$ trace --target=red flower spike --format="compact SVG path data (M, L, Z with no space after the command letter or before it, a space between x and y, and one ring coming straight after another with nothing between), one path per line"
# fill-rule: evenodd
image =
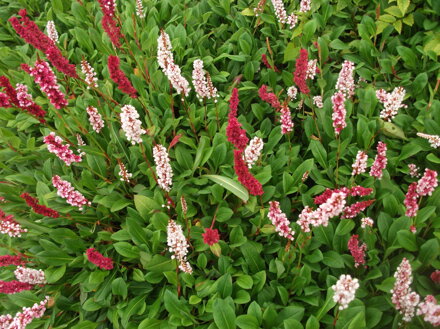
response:
M112 55L108 57L108 67L111 79L117 84L119 89L133 98L137 98L138 97L136 89L134 88L129 80L124 73L120 68L120 61L118 57Z
M220 238L219 233L217 229L213 229L207 228L205 229L205 233L202 234L204 243L209 245L210 246L211 246L219 241Z
M113 262L111 258L109 258L105 257L94 248L91 248L87 249L86 254L87 256L89 261L97 266L102 269L109 270L113 269Z
M250 194L255 195L262 195L263 191L261 183L250 173L248 167L243 159L242 150L234 150L234 168L236 173L238 177L239 182L247 188Z
M308 68L308 53L306 49L301 49L300 51L300 55L296 62L296 66L294 74L294 78L293 80L303 94L307 94L311 93L306 83L307 72Z

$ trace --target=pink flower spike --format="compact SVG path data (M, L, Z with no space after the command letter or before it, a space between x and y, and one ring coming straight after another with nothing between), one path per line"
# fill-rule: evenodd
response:
M365 243L360 244L358 240L358 235L352 235L349 240L348 243L348 248L351 254L354 259L356 268L360 265L365 264L365 254L367 247Z
M424 302L420 303L418 306L417 315L421 315L424 317L424 321L430 323L435 327L436 327L440 326L440 305L437 304L437 301L433 295L429 295L425 297Z
M373 227L374 223L373 219L370 218L370 217L366 217L361 219L361 226L364 230L367 226L372 227Z
M172 184L173 171L171 166L169 157L168 153L166 149L163 145L158 144L153 147L153 153L154 161L156 165L156 169L158 184L164 191L168 192L171 190Z
M432 193L437 186L438 186L437 173L436 171L428 169L425 169L425 172L422 178L418 181L417 186L417 193L421 196L432 195Z
M440 148L440 136L438 135L431 135L423 133L417 133L417 136L428 140L431 146L431 147L436 148Z
M89 121L92 126L93 130L98 133L101 131L104 126L104 122L101 115L98 111L97 108L90 106L88 106L86 110L88 114L89 118Z
M366 171L368 156L364 151L358 151L355 162L353 163L352 167L353 169L352 174L353 176L358 175L365 172Z
M413 183L409 185L408 190L405 197L404 204L406 208L406 210L405 215L409 217L415 217L417 214L419 206L418 205L418 200L419 196L417 192L417 184L418 183L414 182Z
M379 142L377 146L377 154L375 158L374 162L370 170L370 176L372 176L380 180L382 178L383 172L387 165L387 158L386 156L387 146L384 142Z
M283 105L280 110L281 114L280 120L281 122L281 130L282 134L286 134L293 131L294 124L291 117L291 113L287 105Z
M86 199L80 192L76 191L72 185L68 181L62 180L59 175L55 175L52 179L52 184L57 190L57 194L61 197L65 199L67 203L71 205L79 208L79 210L82 210L84 205L90 206L91 202Z
M182 226L176 223L174 220L170 219L168 222L167 231L167 244L171 253L173 253L170 259L175 259L179 262L179 267L183 272L187 273L192 274L193 270L191 266L187 260L187 256L188 250L189 245L183 233Z
M344 95L345 99L349 98L354 95L355 84L354 79L354 68L355 70L354 63L353 63L349 61L345 60L342 65L341 71L340 71L336 85L336 90Z
M314 96L313 99L313 104L318 108L322 109L323 107L323 103L322 96L321 96L317 95L319 96Z
M44 137L44 143L47 144L48 151L55 154L60 160L64 161L67 166L70 166L74 162L81 162L82 160L81 155L77 155L73 153L68 144L63 144L63 140L58 136L57 137L53 131L50 134Z
M275 229L279 234L281 236L293 241L294 239L293 234L294 236L294 231L290 227L290 222L287 218L285 214L281 211L280 206L278 201L269 201L270 206L268 216L272 223L275 227Z
M332 121L333 119L333 126L335 130L335 135L339 135L342 130L343 129L347 126L346 121L346 117L345 98L344 94L341 92L336 92L331 98L331 99L333 106Z
M411 266L409 262L406 258L403 258L401 263L397 269L394 275L396 279L393 289L391 290L392 296L392 302L395 306L399 313L403 315L403 320L407 322L411 321L415 314L415 310L418 304L420 299L419 295L411 290L410 286L413 280L412 275L412 271Z
M45 274L43 270L39 270L18 266L16 270L14 272L15 277L16 275L17 280L23 283L27 283L33 285L46 284L47 282L45 276Z
M9 235L11 237L21 237L21 234L27 232L27 229L23 229L19 223L14 219L13 215L6 215L0 208L0 233Z
M260 88L258 93L261 99L266 102L270 104L276 110L280 108L280 104L277 96L273 93L268 93L267 90L267 86L263 84Z
M359 288L359 284L358 279L354 278L353 279L350 275L346 275L342 274L336 284L332 286L332 290L334 291L333 300L340 305L339 308L341 310L348 308L348 304L355 299L355 294L358 288Z
M254 137L249 143L244 152L244 159L246 162L249 168L253 168L252 167L258 159L260 157L264 144L262 139L258 137Z
M1 281L0 279L0 293L7 294L13 294L21 292L21 291L30 290L33 288L33 285L26 283L14 280L12 281Z
M138 96L136 89L132 85L130 81L126 76L124 72L120 68L120 61L118 57L111 54L108 58L108 69L110 74L110 78L117 84L119 90L128 95L132 98L137 98Z
M105 270L109 270L113 269L113 262L111 258L105 257L94 248L91 248L87 249L86 254L88 258L89 261L94 264L100 268Z
M308 69L308 51L305 49L301 49L300 52L299 58L296 60L294 76L294 81L300 90L301 93L305 94L309 94L310 92L306 82Z
M38 59L35 63L34 69L25 64L21 65L22 69L32 76L35 82L39 85L41 90L47 95L50 101L56 109L60 109L68 105L67 101L64 94L60 91L60 87L57 83L57 79L54 73L47 63Z
M399 108L405 108L408 106L402 103L403 99L405 96L405 91L403 87L396 87L391 94L382 89L376 91L376 96L380 102L384 105L384 109L380 113L380 118L386 121L390 121L397 115Z
M39 303L35 303L32 307L23 307L21 312L16 313L13 318L10 314L0 316L0 328L15 329L22 329L26 328L28 324L32 322L33 319L40 318L42 317L46 309L46 305L49 301L49 297L47 295L44 300Z
M22 260L21 256L9 255L1 255L0 258L0 267L4 267L13 265L15 266L24 265L26 262L23 260Z
M134 145L137 143L142 143L141 135L146 134L146 130L141 128L142 122L138 118L140 117L138 112L136 110L132 105L125 105L121 108L122 112L120 115L121 120L121 124L123 131L124 131L128 141L131 141L131 144Z

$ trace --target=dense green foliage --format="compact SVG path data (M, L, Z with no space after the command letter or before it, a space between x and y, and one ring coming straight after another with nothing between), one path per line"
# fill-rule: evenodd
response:
M24 112L10 108L0 109L0 195L6 200L0 207L30 231L18 239L0 235L0 254L22 253L30 257L34 268L44 269L49 284L12 295L0 295L3 313L13 313L42 299L46 294L54 300L43 318L34 320L29 328L129 328L292 329L343 328L398 328L401 318L391 302L395 271L404 256L411 261L414 278L411 288L422 296L438 293L438 286L429 277L440 265L440 188L422 199L417 217L406 217L403 201L409 184L418 180L409 176L409 163L440 172L440 152L415 133L440 134L440 102L438 93L440 77L440 1L312 0L312 10L298 15L299 23L292 31L278 23L269 0L259 18L252 13L258 1L200 0L144 0L145 20L135 16L135 1L116 1L125 39L120 50L113 47L101 26L102 13L96 0L0 0L0 75L27 86L35 101L48 112L46 125ZM96 70L100 93L81 82L56 71L62 89L68 96L69 106L57 111L27 73L20 69L21 62L33 65L37 58L46 58L17 35L7 20L23 7L43 31L48 20L54 20L63 54L78 67L84 57ZM295 223L301 210L326 189L355 184L375 189L369 199L376 199L363 215L352 219L333 218L327 227L318 227L305 234ZM259 136L265 141L262 157L251 171L263 185L263 197L252 196L238 183L233 160L233 146L226 140L228 101L233 87L239 88L239 120L249 137ZM199 102L193 90L182 103L157 64L157 39L162 28L170 35L175 62L181 67L183 75L190 81L193 61L201 58L220 94L218 101ZM309 84L312 96L321 95L325 104L321 110L313 105L311 96L302 95L289 103L295 125L293 133L282 135L276 111L258 97L258 88L264 83L284 101L287 88L291 85L300 48L309 50L309 59L317 59L320 72ZM355 62L355 80L361 79L352 100L347 101L347 127L335 139L331 99L343 60ZM175 207L166 208L167 196L157 185L148 164L153 164L152 148L157 142L168 147L177 134L182 136L169 151L174 177L169 197ZM52 131L71 140L76 150L76 133L85 141L83 161L68 167L47 150L42 138ZM167 247L167 219L177 220L191 244L187 258L194 270L192 275L178 271ZM365 150L373 162L378 140L387 143L388 164L381 181L366 173L352 178L352 164L359 150ZM135 106L146 130L142 145L131 146L121 128L119 113L125 103ZM405 105L390 124L378 119L383 106L374 94L380 87L389 92L400 85L406 89ZM358 278L361 286L347 309L339 312L330 289L342 273ZM50 181L55 174L69 181L93 204L81 211L62 200ZM278 200L296 232L292 244L276 233L267 216L270 200ZM107 56L118 55L124 71L141 97L133 99L119 91L108 75ZM356 268L346 244L353 233L367 244L367 266ZM63 215L55 219L35 214L18 195L26 191ZM92 246L115 261L115 268L109 271L100 269L86 260L85 251ZM95 106L105 118L105 127L99 135L91 129L86 110L87 106ZM203 243L202 233L214 220L220 235L219 250ZM119 180L119 159L133 175L131 184ZM406 328L431 328L421 317L415 317ZM375 221L373 229L361 229L360 218L367 216ZM0 268L0 280L13 280L13 269ZM263 53L281 72L266 68L260 61ZM299 10L299 1L284 1L288 13ZM188 213L184 217L180 202L181 195L188 201ZM418 229L415 235L408 230L412 224ZM304 107L297 109L302 98Z

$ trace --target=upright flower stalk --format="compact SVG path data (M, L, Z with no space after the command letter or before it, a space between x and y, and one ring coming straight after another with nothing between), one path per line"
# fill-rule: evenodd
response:
M87 89L90 89L90 87L98 88L96 73L91 65L84 59L82 59L81 62L81 70L82 72L85 76L85 81L87 85Z
M384 105L384 109L380 113L380 118L386 121L390 121L397 115L399 108L405 108L408 106L402 103L403 99L405 96L405 89L402 87L395 87L392 93L388 93L383 89L377 90L376 95L377 99Z
M307 49L302 49L301 48L299 57L296 61L295 67L294 78L293 80L300 90L301 93L305 94L309 94L310 92L306 82L308 70L308 53Z
M189 83L181 74L181 70L179 66L175 64L173 55L171 51L172 47L170 39L168 34L162 29L159 36L157 40L158 44L157 56L158 58L158 63L161 68L163 72L167 77L174 88L176 89L177 93L182 94L188 97L190 90Z
M69 62L61 53L60 49L55 44L54 38L58 38L53 29L50 32L51 36L48 36L41 31L36 24L27 17L27 13L25 9L21 9L17 15L21 16L20 20L15 16L10 18L9 21L15 30L27 43L44 52L46 56L53 66L59 71L71 77L76 78L78 77L76 70L75 65L69 63Z
M293 236L295 232L290 228L290 222L287 218L286 214L281 211L279 201L270 201L269 204L270 206L268 216L275 228L279 235L288 239L292 241L295 240Z
M170 257L177 260L179 264L179 268L186 273L192 274L193 271L191 266L187 260L187 256L188 250L189 245L183 233L181 225L177 224L174 220L170 219L168 222L167 231L167 242L169 249L169 251L174 254Z
M202 60L198 59L193 62L193 69L192 76L194 88L196 92L198 99L202 101L204 99L209 99L213 98L215 103L217 101L216 99L218 96L217 90L212 84L211 77L210 79L209 73L205 73L204 69L204 64Z
M244 155L244 159L248 165L249 169L251 169L258 159L260 157L264 144L262 139L256 136L250 141L248 146L245 148Z
M57 78L52 70L46 62L37 59L33 68L26 64L21 65L22 69L32 76L40 88L47 96L56 109L60 109L68 105L67 101L64 94L60 90L60 88L57 82Z
M103 17L101 23L104 30L110 39L113 45L117 48L121 48L120 39L123 37L117 22L115 15L116 11L116 0L98 0L103 14Z
M355 70L354 63L353 63L347 60L345 60L342 65L341 71L340 71L336 85L336 90L344 95L345 99L352 97L354 94L355 87L354 76L354 68Z
M108 56L108 67L111 79L115 82L120 90L124 93L128 94L132 98L137 98L138 96L136 89L132 85L130 81L122 71L120 68L120 61L118 57L113 55Z
M157 180L158 184L164 191L168 192L171 190L173 173L172 167L171 167L168 153L166 149L163 145L159 144L153 147L153 153L154 161L156 165Z
M142 143L141 135L146 134L146 130L141 128L142 123L139 119L139 114L136 110L132 105L126 105L121 108L122 111L120 115L122 127L123 131L124 131L128 141L129 141L134 145L137 143Z
M243 159L243 150L239 150L235 149L234 152L234 169L238 177L239 182L248 189L249 193L253 195L262 195L263 193L262 185L250 172L247 165Z
M73 153L68 144L63 144L62 137L56 136L54 132L52 132L43 138L44 142L47 146L49 152L53 153L69 167L73 162L81 162L82 160L81 154L77 155Z
M367 247L368 246L364 243L360 243L358 239L358 235L352 235L349 240L348 243L348 248L351 254L354 259L356 269L359 265L365 264L365 254Z
M386 158L387 145L384 143L380 141L377 146L377 154L375 158L374 162L370 170L370 176L374 177L380 180L382 178L383 174L383 170L386 168L387 164L387 156Z
M333 111L332 115L333 125L335 131L335 135L339 136L339 135L343 129L347 126L346 121L345 95L341 92L336 92L331 98L331 99L333 106Z
M368 156L365 151L358 151L355 161L352 166L352 176L355 176L360 174L366 172L366 171Z
M91 206L91 202L86 199L80 192L75 190L73 186L67 181L63 180L56 174L52 179L52 184L57 190L57 194L61 197L65 199L67 203L71 205L79 208L81 211L85 205Z
M94 264L100 268L105 270L109 270L113 269L113 262L111 258L105 257L98 251L94 248L88 248L86 252L87 257L90 262Z
M420 133L416 133L418 134L416 135L420 137L428 140L431 146L431 147L436 148L440 148L440 136L438 135L431 135L419 132Z
M88 106L86 110L88 115L90 124L91 124L93 129L96 133L100 133L100 132L104 127L104 122L101 115L98 111L97 108L90 106Z
M339 304L339 309L342 310L348 308L348 304L355 299L355 294L359 286L359 282L357 278L353 278L349 275L342 274L338 280L332 287L333 292L334 290L333 301Z
M46 306L49 300L48 296L43 300L39 303L35 303L32 307L23 307L21 312L16 313L14 317L9 314L4 315L0 316L0 328L15 329L23 329L35 319L37 318L41 318L46 310Z
M394 275L396 279L393 289L391 290L392 296L392 302L395 306L395 307L403 317L403 321L409 322L414 317L416 308L420 300L420 296L416 292L412 291L410 286L413 280L412 275L412 271L411 266L409 262L406 258L403 258L401 263L398 267Z

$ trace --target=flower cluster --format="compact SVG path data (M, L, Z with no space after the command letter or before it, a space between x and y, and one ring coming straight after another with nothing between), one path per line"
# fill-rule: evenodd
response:
M273 93L268 93L267 90L267 86L263 84L260 88L258 92L260 98L264 101L268 103L275 109L279 109L280 107L280 103L277 96Z
M291 113L287 105L288 104L286 104L282 106L280 110L281 115L280 119L281 125L281 130L282 134L286 134L292 131L293 131L294 124L292 120Z
M315 60L309 60L308 63L307 68L306 79L310 79L313 80L318 72L319 72L319 69L317 67L317 59L313 59Z
M359 287L358 279L353 278L349 275L342 274L338 280L332 287L333 292L334 290L333 301L339 304L339 309L342 310L347 308L349 303L354 300L356 291Z
M119 40L123 37L120 28L117 24L117 21L115 17L116 5L116 0L98 0L100 6L103 13L103 17L101 23L105 32L109 37L112 43L115 47L120 48L121 45Z
M49 135L45 136L43 140L45 144L47 144L48 151L55 154L60 160L64 161L67 166L69 166L74 162L81 162L82 160L81 155L77 155L73 153L68 144L63 144L62 138L58 136L52 131Z
M361 219L361 227L365 229L367 226L372 227L373 227L374 223L373 219L370 218L370 217L366 217Z
M45 61L37 60L33 68L32 68L26 64L21 64L22 69L33 77L35 82L39 85L41 90L48 96L50 102L54 105L56 109L60 109L68 105L67 101L64 94L60 91L60 87L57 83L57 79L53 71Z
M336 85L336 87L337 91L343 94L345 98L348 98L354 95L355 84L354 79L354 63L353 63L349 61L345 60L342 65L341 71L340 71Z
M136 98L138 97L136 89L132 85L130 81L123 72L120 68L120 61L118 57L111 54L108 58L108 66L110 77L118 86L118 89L127 94L132 98Z
M430 295L429 295L425 297L424 301L419 304L418 306L417 315L421 315L424 317L424 321L430 323L435 327L440 326L440 305L437 304L437 301L434 296Z
M91 205L91 202L86 199L80 192L75 190L73 186L67 181L63 180L58 175L52 176L52 182L53 186L57 189L57 194L61 197L65 199L68 204L75 206L82 210L84 205Z
M50 20L49 20L46 25L47 36L55 43L57 43L59 38L55 25L54 21Z
M209 245L210 246L211 246L219 241L220 238L219 233L217 229L206 228L204 233L202 235L204 243Z
M399 109L408 107L406 106L408 105L402 104L403 99L406 93L403 87L396 87L393 92L389 93L382 89L376 91L376 96L380 102L384 105L384 109L380 113L380 117L386 121L390 121L396 116Z
M0 208L0 233L4 234L8 234L11 237L21 237L21 233L23 233L27 232L27 229L23 229L19 223L15 221L13 215L6 215Z
M393 289L390 291L392 294L392 302L397 310L403 315L403 321L409 322L414 317L415 311L420 299L419 295L411 290L410 286L412 282L412 271L411 266L409 262L406 258L403 258L401 263L397 269L394 275L396 279Z
M85 76L85 81L87 85L87 89L90 89L90 87L94 87L96 88L98 87L96 73L91 65L84 59L82 59L81 62L81 70L82 72Z
M298 91L296 87L294 86L292 86L287 89L287 96L288 96L290 100L292 100L296 99Z
M306 49L302 49L301 48L299 57L296 61L295 67L294 78L293 80L295 83L299 88L301 93L305 94L309 94L310 92L306 82L308 69L308 52Z
M142 143L141 135L145 134L146 132L141 126L142 122L138 119L139 115L135 108L131 105L124 105L121 109L122 111L120 115L121 120L122 128L128 140L134 145L137 143Z
M156 171L158 178L158 185L164 190L168 192L171 190L172 183L173 171L170 162L169 156L166 148L159 144L153 147L153 153L154 161L156 165Z
M32 285L43 284L47 283L46 281L45 274L43 270L39 270L18 266L16 270L14 272L15 277L16 275L17 280L23 283L27 283Z
M181 203L182 213L183 211L184 216L186 216L188 209L187 203L185 197L182 195L180 199Z
M313 104L319 108L322 109L323 107L323 103L322 96L321 96L317 95L319 96L314 96L313 99Z
M314 198L314 204L319 205L324 203L331 197L333 193L342 192L346 194L348 196L366 196L372 193L374 189L370 188L366 188L361 186L355 186L351 188L343 187L339 189L327 189L320 195Z
M419 208L418 201L419 197L424 196L431 195L434 190L438 185L437 176L437 172L429 169L425 169L424 176L420 178L418 182L414 182L409 185L408 190L405 197L404 204L406 208L405 216L412 217L417 216L417 212Z
M340 215L344 209L346 202L347 193L342 192L333 192L329 198L324 202L315 210L314 210L307 205L300 214L297 222L301 227L304 232L310 232L310 226L316 227L321 225L324 226L328 226L329 220L331 218Z
M23 265L26 263L24 260L22 260L21 256L7 255L1 255L0 258L0 267L4 267L12 265L16 266Z
M267 68L272 69L276 72L279 72L278 68L274 65L272 68L272 66L268 61L266 54L262 54L261 57L262 62Z
M188 250L189 245L184 235L183 236L182 226L176 223L174 220L170 219L168 222L167 231L167 242L170 252L174 253L170 258L175 259L179 262L179 268L184 272L191 274L193 270L191 266L187 260L187 256Z
M226 130L226 134L228 141L232 143L237 149L242 150L245 148L249 140L246 135L246 130L242 129L240 124L237 118L237 109L239 100L238 99L238 90L234 87L230 100L230 111L228 115L228 124Z
M423 133L417 133L417 136L428 140L431 146L431 147L436 148L440 148L440 136L436 135L431 135Z
M113 269L113 262L111 258L105 257L98 251L94 248L90 248L86 250L86 254L89 261L94 264L100 268L105 270L109 270Z
M246 162L249 168L253 168L252 167L258 159L260 157L264 144L262 139L256 136L250 141L248 146L245 148L244 153L244 159Z
M409 172L409 173L411 177L416 177L420 176L419 172L418 171L419 169L415 164L411 163L412 164L408 164Z
M291 30L292 29L293 29L297 22L297 16L292 13L291 15L287 16L287 12L286 11L282 0L271 0L272 4L274 8L275 14L280 24L288 24Z
M373 199L374 200L369 200L357 202L349 206L345 207L343 211L343 215L340 217L343 219L351 218L355 218L359 213L363 211L372 204L375 200Z
M279 234L281 236L293 241L294 237L293 236L295 232L290 228L290 222L287 218L285 214L281 211L279 201L270 201L269 204L270 206L268 216L272 223L275 227L275 229Z
M433 170L427 169L426 168L423 177L418 181L417 186L417 193L421 196L425 196L429 195L430 196L434 190L438 185L437 176L437 172Z
M145 18L146 14L145 15L144 9L142 4L142 0L136 0L136 13L138 17L142 19Z
M122 181L124 181L128 183L130 182L130 178L132 177L132 174L128 172L125 166L121 161L119 164L120 170L118 174L119 174L121 182Z
M362 173L366 172L366 171L368 156L365 151L358 151L355 161L352 166L353 169L352 174L353 176L358 175Z
M247 188L250 194L255 195L263 195L263 189L261 183L250 173L247 165L243 159L243 150L239 150L235 149L234 152L234 169L238 177L239 182Z
M187 97L190 91L189 83L181 74L181 70L179 66L174 63L174 58L172 52L171 53L172 47L171 42L168 34L163 30L161 30L157 41L158 43L158 52L157 50L158 63L161 68L163 72L168 78L173 87L176 89L177 93L182 93Z
M90 106L88 106L86 110L88 114L89 118L89 121L92 126L93 130L98 133L101 131L104 126L104 122L101 115L98 111L97 108Z
M377 147L377 154L370 170L370 176L372 176L380 180L382 178L383 172L387 165L387 156L386 158L387 145L379 140Z
M300 7L300 12L306 12L310 10L311 8L311 0L301 0Z
M13 294L21 292L21 291L30 290L34 287L30 284L29 283L21 282L16 280L8 281L4 281L0 280L0 293L7 294Z
M57 218L60 216L58 212L52 209L38 203L38 199L33 197L27 193L22 193L20 196L35 212L44 216L52 217L53 218Z
M368 246L364 243L360 243L358 239L358 235L352 235L349 240L348 243L348 248L355 262L355 267L357 267L362 264L365 264L365 254L367 247Z
M437 271L432 272L430 276L431 280L435 283L440 284L440 270L435 270Z
M331 99L333 106L332 121L333 119L333 126L335 130L335 135L339 135L342 130L343 129L347 126L346 121L345 95L341 92L336 92L331 98Z
M13 103L16 107L28 112L36 117L41 123L45 123L44 117L46 113L40 106L33 102L32 97L28 92L27 86L21 84L17 84L15 90L12 86L9 80L6 76L0 76L0 86L5 89L5 93L0 93L0 107L10 107Z
M214 99L218 97L217 89L213 85L209 74L204 72L203 67L204 69L204 64L202 60L198 59L193 62L193 67L192 76L194 88L199 99L199 100L214 98Z
M39 303L35 303L32 307L23 307L22 312L17 312L13 318L10 314L0 316L0 329L24 329L34 319L42 317L46 309L46 305L49 301L49 297L47 295L46 298Z
M263 14L265 3L266 5L266 0L260 0L257 5L254 9L255 16L259 16L262 12Z
M21 9L18 14L22 17L19 21L17 17L11 17L9 21L15 30L27 43L44 52L46 56L53 66L58 70L71 77L77 78L77 76L75 65L69 63L69 62L62 54L60 50L52 39L41 31L39 29L37 25L27 17L27 13L25 9ZM53 30L52 32L52 37L55 37Z

